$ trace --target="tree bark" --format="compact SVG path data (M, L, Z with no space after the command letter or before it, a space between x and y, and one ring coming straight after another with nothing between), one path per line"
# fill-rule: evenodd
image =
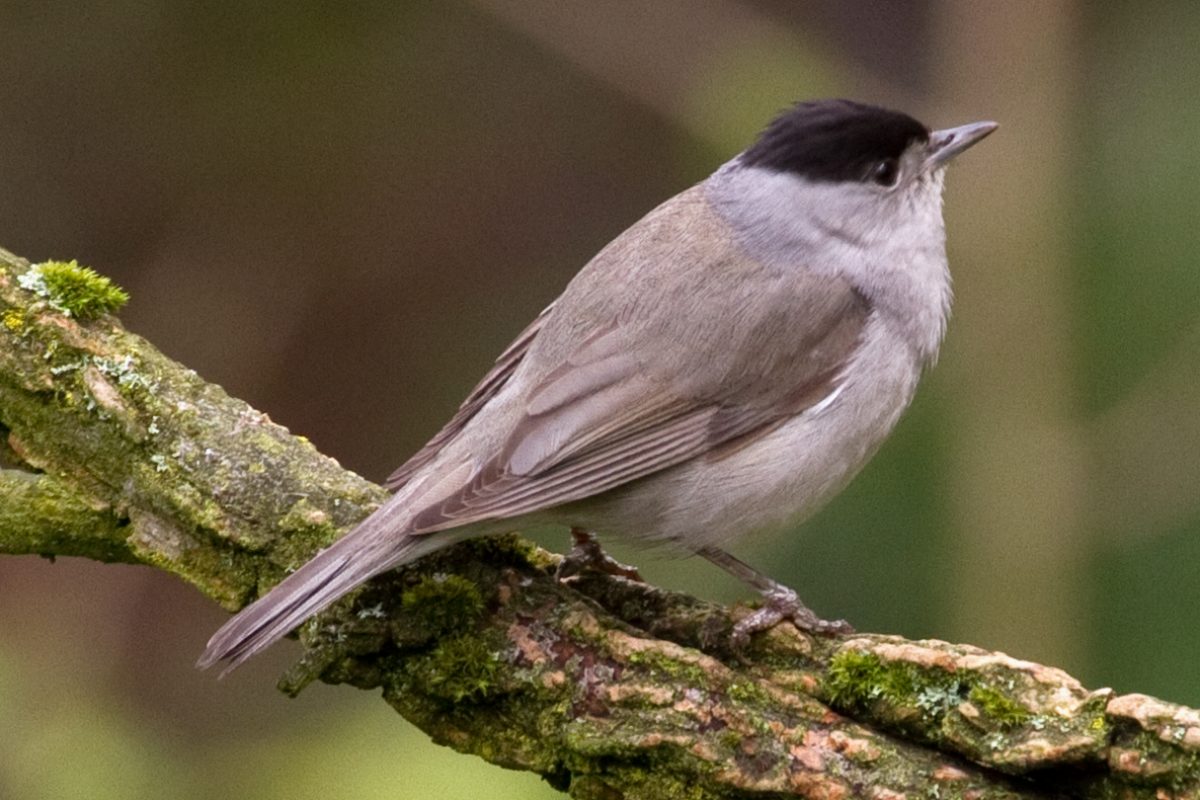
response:
M1200 798L1200 712L1139 695L1087 690L1063 671L965 645L874 635L810 637L785 624L759 637L742 653L729 649L730 628L746 609L730 609L620 578L587 574L565 583L554 580L556 557L513 536L468 542L378 579L299 630L307 654L280 682L292 694L314 680L382 689L384 700L439 742L506 767L535 771L576 798L898 798L906 796ZM29 263L0 250L0 447L0 553L82 556L102 561L144 563L171 572L236 611L370 512L386 494L127 331L110 315L82 321L65 313L54 297L28 289Z

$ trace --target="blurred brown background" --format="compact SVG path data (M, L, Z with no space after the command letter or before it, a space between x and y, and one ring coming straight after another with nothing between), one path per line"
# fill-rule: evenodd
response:
M799 97L849 96L903 108L937 128L990 117L1004 126L951 172L947 197L949 248L959 297L943 358L895 436L852 488L793 539L747 543L737 551L797 588L820 613L852 619L860 629L966 641L1061 665L1088 683L1200 705L1200 267L1200 186L1198 78L1199 5L1163 3L666 0L217 3L113 0L103 3L0 2L0 245L30 259L76 258L115 278L133 294L125 324L366 476L379 480L436 430L496 354L600 246L660 201L696 181L748 143L769 116ZM223 613L188 587L147 569L5 557L0 573L0 797L476 798L555 797L532 776L507 773L431 745L365 692L317 686L291 702L269 689L296 650L288 643L221 684L191 665ZM648 561L650 579L724 601L745 593L704 563Z

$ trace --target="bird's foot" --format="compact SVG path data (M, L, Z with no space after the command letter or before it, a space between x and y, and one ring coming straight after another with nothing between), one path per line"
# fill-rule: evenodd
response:
M775 581L722 549L710 546L699 549L697 553L759 591L763 598L763 605L736 623L732 632L731 642L735 648L744 647L752 634L771 628L784 620L790 620L801 630L809 633L828 635L841 635L853 633L854 629L844 620L829 621L821 619L801 602L795 591Z
M853 627L844 620L824 620L819 617L801 601L794 590L779 584L775 584L761 593L765 601L762 606L735 624L731 639L736 649L747 645L752 634L770 629L784 620L789 620L801 630L808 633L824 635L842 635L855 633Z
M556 571L556 578L562 581L586 571L596 572L625 578L637 582L643 582L637 568L621 563L605 553L598 540L589 532L581 529L573 528L571 532L574 542L571 551L563 557Z

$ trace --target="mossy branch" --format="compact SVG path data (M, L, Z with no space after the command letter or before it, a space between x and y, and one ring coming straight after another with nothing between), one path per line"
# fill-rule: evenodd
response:
M835 639L807 637L786 624L758 638L745 654L728 651L729 633L738 611L608 576L584 575L567 586L553 579L554 557L513 537L465 543L403 571L384 576L300 631L307 655L283 680L285 690L295 692L314 679L382 688L385 701L440 742L504 766L535 771L577 798L897 798L909 796L1003 798L1046 796L1200 798L1200 712L1145 697L1087 690L1061 671L966 646L872 635ZM53 268L53 284L30 277L32 265L0 250L0 549L4 554L82 555L102 561L141 562L172 572L235 611L364 516L385 496L383 490L354 475L252 409L166 357L103 312L118 306L124 295L71 263Z

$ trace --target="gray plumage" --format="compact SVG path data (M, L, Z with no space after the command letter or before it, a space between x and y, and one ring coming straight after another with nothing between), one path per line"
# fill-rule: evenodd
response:
M443 430L388 480L395 495L358 527L307 563L215 633L199 665L226 660L232 669L365 580L464 538L549 523L650 540L669 541L695 552L718 548L742 533L796 523L844 485L885 438L910 400L922 369L936 357L951 298L941 215L942 168L949 143L966 147L945 132L930 133L906 116L854 104L832 108L809 104L790 114L821 113L821 127L798 118L752 165L737 157L704 182L665 202L605 247L502 355ZM809 164L786 136L807 136L830 153L830 114L852 116L860 139L850 156L870 171L849 181L833 168L809 175L770 163ZM879 185L879 158L895 161L896 184ZM968 145L991 130L978 127Z

